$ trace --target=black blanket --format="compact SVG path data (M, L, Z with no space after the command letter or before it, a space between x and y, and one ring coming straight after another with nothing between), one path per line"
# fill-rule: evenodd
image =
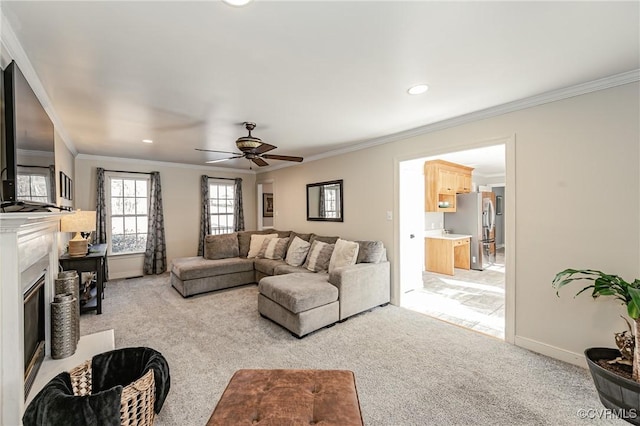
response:
M170 381L169 366L162 354L150 348L140 347L118 349L94 356L92 360L92 392L97 392L108 389L118 385L125 386L135 381L141 377L150 369L154 371L155 387L155 402L154 411L159 414L170 388Z

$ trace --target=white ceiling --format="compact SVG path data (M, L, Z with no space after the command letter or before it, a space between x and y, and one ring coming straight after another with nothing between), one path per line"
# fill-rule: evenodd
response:
M231 7L218 1L182 2L151 1L133 2L23 2L1 1L2 11L40 79L64 131L80 153L196 164L225 156L195 152L194 147L235 152L234 139L246 134L240 123L254 120L258 125L253 134L278 147L272 154L303 156L307 158L501 104L640 68L639 2L500 2L264 1L257 0L245 8ZM405 91L415 83L429 83L430 89L425 95L409 96ZM249 168L247 159L214 164L218 167ZM152 145L140 142L146 138L155 140Z

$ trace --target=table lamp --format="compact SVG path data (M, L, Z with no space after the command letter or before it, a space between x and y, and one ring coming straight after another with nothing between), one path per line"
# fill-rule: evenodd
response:
M69 256L74 257L81 257L86 255L88 251L88 237L92 231L96 231L96 211L84 211L78 210L73 214L61 218L61 232L76 232L75 236L68 242L69 250ZM88 233L86 240L83 236L82 233Z

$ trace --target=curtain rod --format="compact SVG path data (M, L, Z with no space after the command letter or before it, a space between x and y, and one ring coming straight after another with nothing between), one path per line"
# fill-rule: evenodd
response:
M47 166L43 166L31 165L26 165L18 164L17 166L21 167L34 168L39 168L48 169L51 167Z
M150 174L152 173L144 172L131 171L117 170L112 170L104 169L105 172L125 173L138 174L152 175Z
M234 181L237 179L233 178L229 178L217 177L207 176L208 178L212 179L229 180Z

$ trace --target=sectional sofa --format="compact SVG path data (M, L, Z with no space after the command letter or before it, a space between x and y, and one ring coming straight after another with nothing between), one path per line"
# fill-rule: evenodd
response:
M171 271L171 285L184 297L252 283L259 283L258 309L261 315L281 325L299 337L377 306L388 304L390 297L390 267L383 244L379 241L347 241L340 238L298 233L293 231L266 230L262 231L246 231L229 234L206 236L204 256L173 259Z

